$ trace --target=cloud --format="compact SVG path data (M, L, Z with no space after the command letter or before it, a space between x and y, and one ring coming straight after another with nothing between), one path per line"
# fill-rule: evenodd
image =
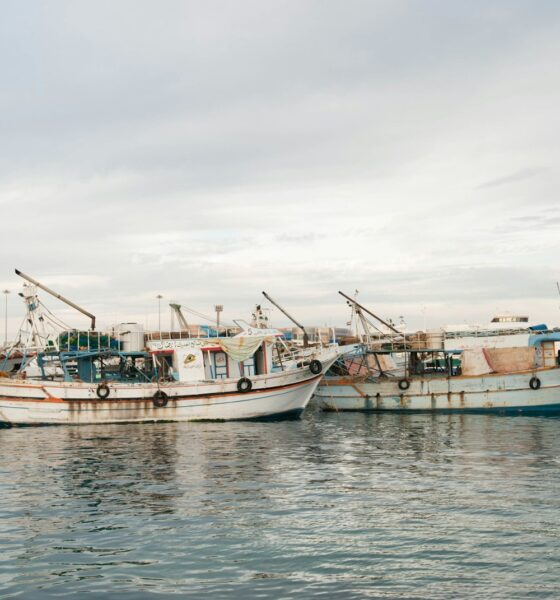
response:
M319 234L312 232L308 232L298 233L282 233L275 236L275 240L279 242L293 243L298 244L309 244L319 240L327 238L327 234Z
M216 301L225 303L228 319L247 314L263 288L311 320L346 322L345 308L335 291L359 289L388 315L419 315L421 303L430 305L443 323L459 314L491 314L496 303L528 302L555 316L556 306L545 304L550 282L557 280L559 170L555 161L559 145L555 124L560 91L555 57L560 49L560 5L542 1L537 12L529 1L482 3L327 1L244 2L96 2L95 7L82 3L6 2L0 27L1 119L0 174L0 245L4 267L0 279L15 289L12 268L18 267L105 316L105 320L154 317L158 292L206 313Z
M526 168L517 171L507 176L494 179L483 183L476 187L475 189L480 189L491 188L526 180L539 175L546 170L542 168Z

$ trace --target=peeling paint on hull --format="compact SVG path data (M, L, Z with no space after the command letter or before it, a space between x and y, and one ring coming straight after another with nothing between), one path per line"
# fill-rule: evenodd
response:
M253 378L253 390L245 393L237 392L236 381L202 382L195 385L160 384L160 389L168 395L168 404L164 407L155 407L151 398L158 388L152 384L116 385L109 384L110 396L104 400L97 398L95 394L96 386L82 383L47 383L40 385L6 379L0 381L0 422L11 425L80 424L169 421L218 421L293 418L300 415L307 405L321 378L320 374L315 376L307 368ZM324 369L328 368L335 358L333 354L332 360L323 361Z
M367 382L357 380L353 378L324 378L315 394L315 399L320 408L331 411L400 412L445 412L521 414L560 414L560 368L551 368L518 373L432 378L410 378L410 388L403 390L399 389L398 380L385 378ZM540 389L531 389L529 383L532 377L539 377Z

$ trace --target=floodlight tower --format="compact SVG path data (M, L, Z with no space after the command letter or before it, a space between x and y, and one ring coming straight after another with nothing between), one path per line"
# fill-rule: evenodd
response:
M217 336L219 336L220 320L220 314L223 310L223 305L219 304L218 304L214 306L214 308L216 313L217 329Z

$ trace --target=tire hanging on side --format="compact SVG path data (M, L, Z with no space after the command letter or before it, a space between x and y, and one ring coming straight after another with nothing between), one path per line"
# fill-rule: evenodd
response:
M309 366L309 370L315 375L317 375L321 373L323 369L322 363L319 360L315 359L310 362Z
M252 383L250 379L246 377L243 377L238 380L237 385L237 390L241 393L245 393L251 391L252 387Z
M102 400L106 399L110 394L110 388L104 381L97 386L96 393L97 397Z
M399 381L398 384L399 389L403 391L407 390L410 386L410 381L406 379L403 379Z
M159 390L154 393L154 394L152 398L152 401L155 407L162 408L166 406L168 402L168 397L166 393L160 390Z

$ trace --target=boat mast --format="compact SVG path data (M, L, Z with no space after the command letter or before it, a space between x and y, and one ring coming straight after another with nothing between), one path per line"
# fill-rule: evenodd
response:
M395 333L400 334L402 333L391 325L364 307L360 304L354 299L339 291L338 293L348 300L350 304L350 302L354 304L359 309L364 311L371 316Z
M96 318L95 316L76 304L44 285L17 269L15 269L15 273L32 284L43 290L85 315L91 319L91 330L94 331L95 330Z

